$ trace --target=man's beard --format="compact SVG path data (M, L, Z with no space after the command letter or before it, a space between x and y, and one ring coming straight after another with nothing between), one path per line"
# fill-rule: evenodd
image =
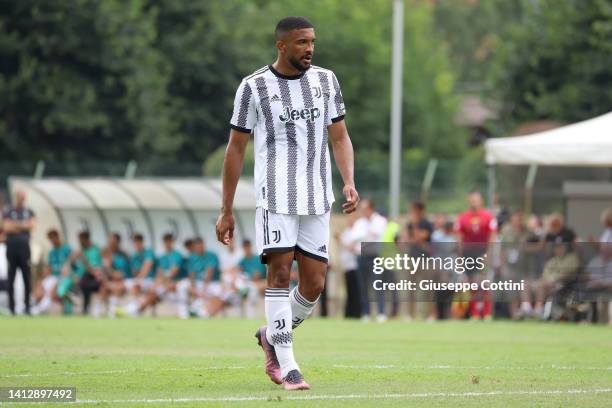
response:
M304 66L300 61L302 60L298 59L290 58L289 61L294 68L301 72L307 71L306 70L310 67L308 66Z

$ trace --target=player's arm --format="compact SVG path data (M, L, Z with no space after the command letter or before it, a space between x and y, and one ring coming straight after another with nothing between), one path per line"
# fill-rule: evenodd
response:
M17 223L6 215L3 216L2 225L2 229L3 229L5 233L12 233L17 232Z
M356 210L359 200L359 196L355 187L354 178L354 153L352 144L346 126L345 121L342 119L328 126L328 132L335 161L344 183L343 193L347 201L342 206L344 213L351 213Z
M169 275L168 276L168 280L170 281L174 279L174 278L178 273L180 269L180 267L178 266L173 266L170 271Z
M35 227L36 223L36 218L33 216L27 220L22 221L19 226L22 231L31 232L34 227Z
M151 260L145 260L137 276L137 279L144 279L150 272L153 266L153 261Z
M214 267L213 266L206 268L206 272L204 276L204 284L207 285L212 279L214 271Z
M217 240L227 246L232 238L235 225L233 215L233 202L238 181L242 171L245 153L248 143L250 137L250 133L246 133L233 129L230 132L229 142L227 146L223 165L222 184L222 202L221 213L218 218L216 225Z

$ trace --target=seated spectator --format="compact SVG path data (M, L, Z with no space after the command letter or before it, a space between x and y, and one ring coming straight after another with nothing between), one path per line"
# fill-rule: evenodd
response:
M573 230L565 226L565 221L563 215L559 213L554 213L549 215L546 221L546 227L544 241L546 244L545 250L547 259L553 256L552 251L552 244L559 242L573 243L576 239L576 235Z
M230 292L221 280L222 276L219 259L215 253L206 250L205 244L203 238L196 238L194 241L194 252L190 258L189 263L189 271L190 277L195 281L195 290L193 294L196 299L192 304L192 309L197 316L204 318L214 316L220 312L224 307L230 296Z
M174 294L179 296L174 296L177 304L177 313L180 318L184 318L188 317L188 311L185 298L188 294L189 281L184 270L183 257L180 252L175 249L175 237L170 233L163 235L164 252L157 262L157 269L154 282L147 292L144 297L129 304L125 309L128 314L133 316L138 315L145 311L148 307L152 307L160 302L170 294Z
M47 264L43 270L43 278L36 286L33 293L35 304L31 311L35 315L46 313L51 306L53 301L58 302L62 301L65 295L64 291L60 292L64 296L58 296L58 284L62 278L69 278L70 274L70 267L69 260L71 252L71 247L67 244L63 243L57 230L53 229L47 233L47 237L53 247L49 250Z
M100 303L107 305L107 315L114 316L119 305L119 298L126 294L127 290L133 284L129 258L126 252L121 249L121 235L114 233L110 235L108 244L102 254L106 278L99 294Z
M578 256L572 249L571 243L563 240L571 238L569 234L564 237L559 236L556 243L553 244L552 251L553 256L545 263L544 270L541 278L537 283L537 290L536 315L546 318L550 317L550 308L552 304L551 298L555 296L562 288L576 279L580 264ZM543 308L545 300L547 311Z
M128 284L128 289L134 297L140 295L143 291L147 291L153 284L155 277L155 255L151 249L144 246L144 238L142 234L137 233L132 238L134 249L134 251L130 259L130 267L133 278L133 282L130 289Z
M74 273L79 281L79 287L84 296L83 307L83 314L88 314L92 294L98 292L105 279L103 271L103 263L101 253L99 248L91 242L90 233L87 231L81 231L78 236L80 249L72 252L70 257L70 261Z
M255 309L260 299L263 297L265 289L267 285L266 280L266 268L264 264L262 264L259 256L253 253L251 241L245 238L242 245L243 257L238 264L241 272L247 280L248 295L247 296L247 317L254 317L255 313Z

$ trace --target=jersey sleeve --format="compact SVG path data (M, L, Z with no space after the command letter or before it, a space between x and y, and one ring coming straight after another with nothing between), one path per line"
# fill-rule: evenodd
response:
M327 124L335 123L344 119L346 113L345 106L339 83L335 75L332 72L332 88L330 91L330 99L329 113L330 122Z
M240 85L236 93L235 97L233 113L230 123L231 127L236 130L245 133L251 133L256 121L256 111L253 93L251 87L248 82L243 80Z

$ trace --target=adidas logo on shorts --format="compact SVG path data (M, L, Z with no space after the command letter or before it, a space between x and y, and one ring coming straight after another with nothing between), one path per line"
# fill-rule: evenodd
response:
M271 102L275 102L280 101L280 99L278 95L276 94L274 94L270 99Z
M319 252L327 253L327 250L326 245L323 245L316 250Z

